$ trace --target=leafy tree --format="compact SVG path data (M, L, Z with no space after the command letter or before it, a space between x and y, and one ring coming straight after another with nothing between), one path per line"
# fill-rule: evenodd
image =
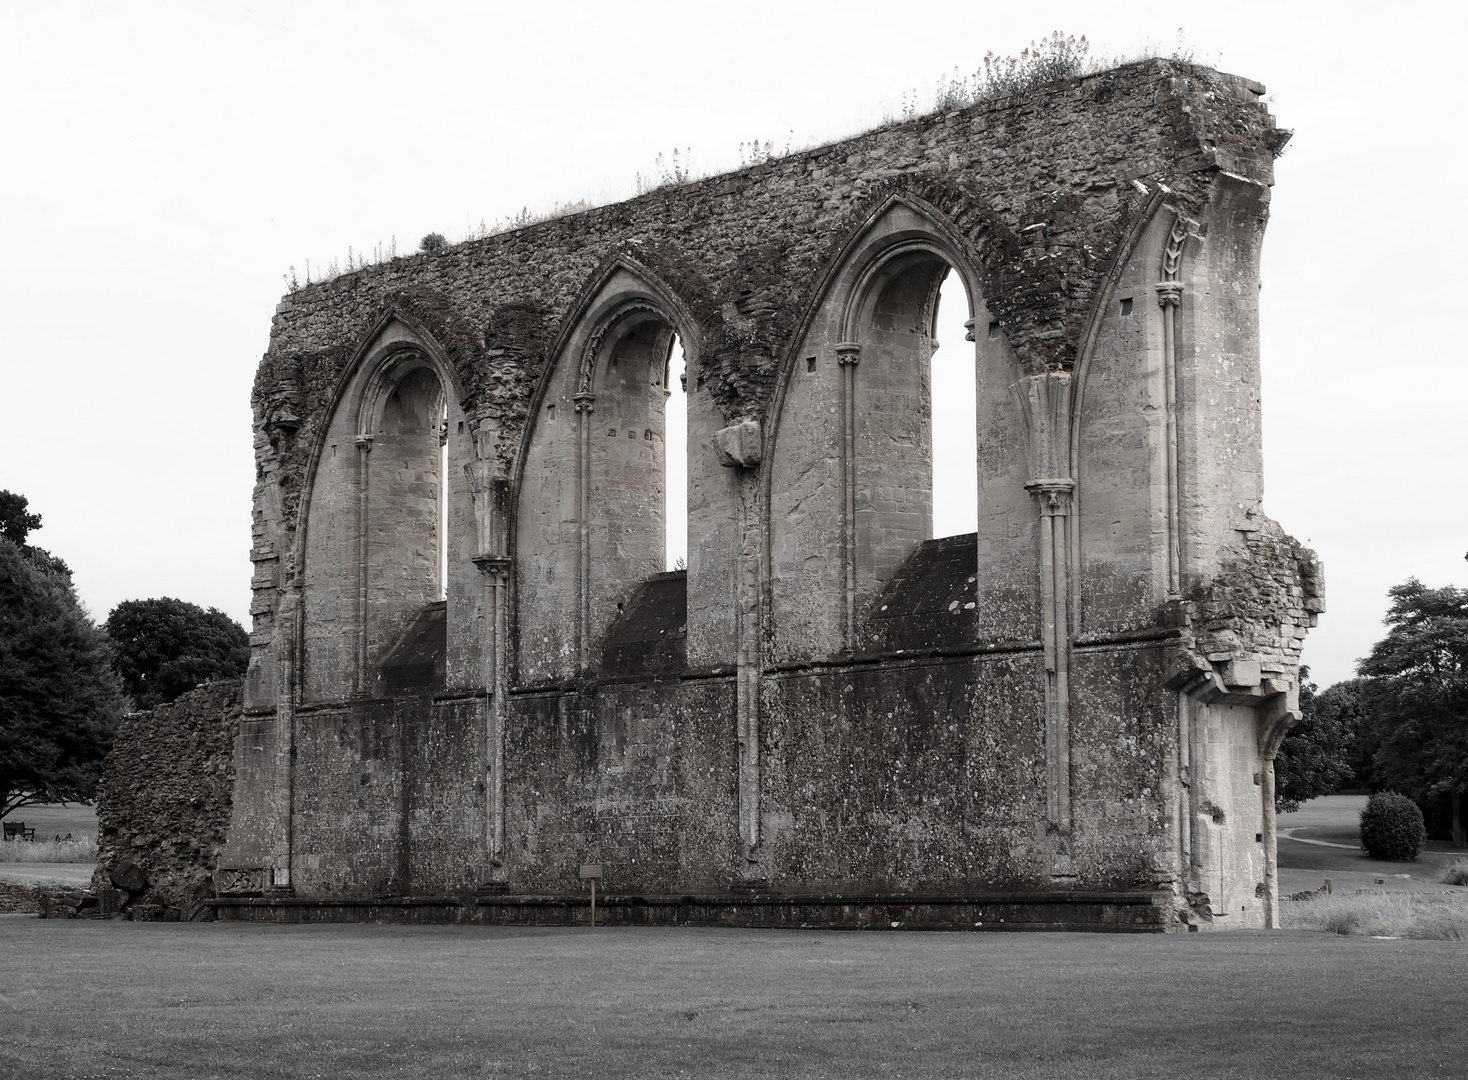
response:
M1388 591L1392 602L1385 621L1391 629L1357 668L1369 680L1368 699L1379 746L1374 757L1374 779L1383 786L1409 796L1420 805L1445 796L1450 799L1454 842L1463 844L1462 794L1468 785L1468 591L1451 586L1431 590L1414 578Z
M42 549L31 546L25 543L29 533L41 528L41 516L28 511L28 500L25 496L0 489L0 536L17 546L24 555L33 562L55 570L69 577L71 571L64 562Z
M91 799L125 704L118 679L110 667L108 643L78 602L67 570L44 552L23 546L8 537L17 514L32 520L21 498L18 508L6 501L6 535L0 538L0 818L27 804ZM20 531L21 540L39 521Z
M1300 694L1301 720L1292 727L1281 744L1275 761L1276 809L1282 813L1294 812L1309 799L1335 792L1354 776L1350 755L1357 740L1361 717L1348 683L1335 684L1319 694L1314 683L1309 681L1309 667L1302 667Z
M1373 757L1378 746L1376 726L1372 720L1368 697L1368 680L1357 678L1334 684L1315 696L1314 707L1317 713L1339 723L1351 736L1345 756L1351 775L1341 786L1359 788L1372 788Z
M5 490L0 490L0 535L16 546L24 546L29 533L41 527L41 516L28 512L28 499L24 496Z
M110 614L104 627L113 644L113 666L139 710L173 700L206 681L243 675L250 655L248 635L240 625L217 608L206 609L185 601L166 597L122 602Z

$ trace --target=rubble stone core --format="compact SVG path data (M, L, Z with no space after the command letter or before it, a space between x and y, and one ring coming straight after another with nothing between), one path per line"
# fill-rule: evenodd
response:
M587 918L584 864L599 864L598 916L613 922L1156 929L1277 925L1271 760L1296 710L1299 646L1324 603L1319 563L1262 513L1257 292L1273 158L1286 141L1248 79L1153 59L914 121L632 200L354 272L284 297L255 383L254 634L235 753L232 821L216 875L220 917L566 922ZM933 540L929 365L939 283L952 271L966 286L977 376L979 518L975 535ZM688 454L688 567L663 571L664 456ZM667 447L664 424L674 336L687 356L687 445Z

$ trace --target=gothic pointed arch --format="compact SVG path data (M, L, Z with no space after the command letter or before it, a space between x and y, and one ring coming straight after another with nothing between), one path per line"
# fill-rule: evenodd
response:
M840 249L824 276L820 292L782 373L771 416L763 491L769 507L770 596L776 661L874 647L893 633L879 600L932 535L931 363L936 343L933 336L940 285L950 272L961 278L968 304L966 323L978 382L974 407L980 438L979 502L1006 506L1002 530L1008 551L1009 516L1032 516L1026 497L1023 442L1012 437L1024 428L1010 389L1021 371L1017 357L989 311L973 246L948 216L911 192L893 192L883 198ZM959 605L962 638L994 632L977 604L984 587L969 575ZM971 545L995 544L980 521L977 537L948 545L965 546L960 562L977 562ZM814 594L825 599L818 612L793 597ZM1032 596L1020 598L1027 617Z
M684 344L690 393L696 384L702 334L690 311L671 288L626 253L615 253L593 275L556 342L532 404L511 484L516 626L521 647L517 660L519 680L531 683L566 677L598 666L602 639L643 583L664 571L665 456L687 448L667 446L666 404L671 395L669 361L675 338Z
M472 517L459 463L473 454L463 408L463 382L450 350L424 325L421 304L389 300L338 379L307 475L296 539L296 570L300 586L298 695L307 702L392 694L407 687L402 678L434 686L472 681L475 667L472 636L452 658L447 653L447 625L473 622L480 600L464 570L472 544ZM396 658L414 636L415 673L404 677Z

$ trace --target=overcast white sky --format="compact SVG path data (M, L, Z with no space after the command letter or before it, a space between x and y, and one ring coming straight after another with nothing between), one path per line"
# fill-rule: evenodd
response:
M1267 511L1325 559L1329 609L1305 650L1321 685L1346 677L1380 634L1386 588L1414 574L1429 584L1465 583L1468 370L1461 331L1465 277L1463 7L1446 3L1129 5L946 2L532 3L31 4L0 0L0 276L9 315L0 365L0 486L26 494L45 524L34 540L70 562L82 597L99 619L119 600L166 594L221 608L249 625L250 386L285 274L396 239L400 252L434 229L456 240L479 223L561 202L623 198L660 152L689 147L700 172L737 166L740 141L822 143L876 124L916 88L926 102L939 76L978 69L987 50L1010 54L1054 28L1089 35L1096 53L1134 55L1150 42L1170 52L1180 31L1199 59L1267 83L1279 121L1297 133L1279 168L1264 265L1263 330Z

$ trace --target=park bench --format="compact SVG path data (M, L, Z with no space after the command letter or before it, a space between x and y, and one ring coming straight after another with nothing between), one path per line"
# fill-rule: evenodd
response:
M4 841L17 841L22 840L34 842L36 831L34 827L28 829L23 822L7 822L3 823Z

